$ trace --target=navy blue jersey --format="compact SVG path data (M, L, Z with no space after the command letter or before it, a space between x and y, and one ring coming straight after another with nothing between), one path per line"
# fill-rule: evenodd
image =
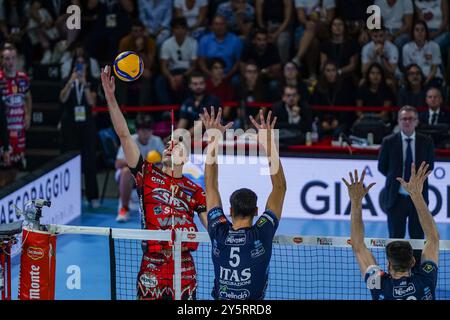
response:
M253 226L249 228L242 228L238 230L233 230L232 225L225 216L221 207L212 208L208 213L208 231L212 244L212 257L215 275L214 286L212 293L213 298L223 300L259 300L264 298L268 280L269 265L272 252L272 243L274 235L278 226L278 220L273 212L269 211L265 211Z
M420 271L416 273L412 273L410 277L403 277L399 279L393 279L390 274L386 273L378 266L370 266L366 272L365 279L367 286L371 292L373 300L435 300L435 290L437 283L438 267L433 261L426 261L421 263Z

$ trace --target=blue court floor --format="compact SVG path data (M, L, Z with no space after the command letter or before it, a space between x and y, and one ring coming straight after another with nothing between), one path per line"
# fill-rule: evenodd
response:
M60 235L57 242L57 250L56 299L110 299L110 273L108 241L108 237L77 235ZM314 220L282 219L277 234L295 235L334 236L350 236L350 223L346 221L330 221ZM126 223L117 223L115 219L117 207L117 201L107 199L101 208L94 210L83 209L82 216L71 222L71 225L92 226L136 229L140 228L138 212L133 212L130 221ZM388 237L386 224L378 222L365 223L366 237L379 237L384 238ZM18 277L19 269L18 259L14 259L13 264L12 276L13 298L17 298ZM450 224L439 224L441 239L450 240ZM81 288L74 287L73 277L73 270L80 270ZM205 231L199 222L200 231Z

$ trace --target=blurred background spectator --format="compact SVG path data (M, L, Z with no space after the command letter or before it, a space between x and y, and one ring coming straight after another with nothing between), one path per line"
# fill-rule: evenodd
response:
M311 131L312 117L312 113L307 102L302 99L298 92L297 87L288 85L286 85L283 90L282 100L275 103L272 107L273 116L278 118L277 119L276 127L282 130L287 130L304 134L309 131Z
M421 107L425 105L425 98L426 94L425 81L425 77L420 68L417 64L410 64L406 69L405 83L403 87L399 89L398 96L397 105L400 106L408 105L416 108Z
M245 65L245 69L241 77L240 84L236 88L236 99L239 104L236 114L236 118L234 126L238 128L248 129L251 125L248 116L255 116L259 112L259 108L249 107L247 103L262 103L270 100L270 94L267 89L267 87L262 80L260 76L260 71L257 64L252 61L248 61Z
M146 35L145 34L145 28L141 21L137 19L132 22L131 32L120 40L118 52L131 51L138 53L142 59L144 67L143 75L136 81L132 83L117 82L117 96L120 101L128 105L149 105L153 102L152 97L152 84L154 64L156 53L156 45L154 39Z
M293 9L292 0L255 0L255 7L256 23L259 28L268 30L268 41L274 44L278 47L279 53L282 63L286 63L290 57L291 44L292 20Z
M425 1L421 0L415 0L414 4L416 8L416 15L417 19L425 22L428 28L429 32L429 40L435 41L440 47L443 52L448 52L448 46L450 43L450 34L448 29L449 25L449 8L447 0L429 0Z
M391 89L389 88L387 84L384 70L380 64L376 63L372 63L368 68L362 83L359 87L357 92L356 103L357 106L381 106L388 107L394 105L394 96ZM373 113L364 113L358 111L357 114L358 118L362 118L365 115L375 115L386 122L390 122L389 112L384 111Z
M267 30L258 28L253 33L252 41L247 43L243 51L241 58L241 74L243 69L245 71L246 62L253 61L257 64L263 78L265 81L270 82L279 79L281 72L281 61L278 50L275 45L269 42ZM274 87L275 83L271 86Z
M140 19L145 26L147 30L148 34L155 38L158 46L160 46L164 41L170 37L170 24L172 17L172 1L158 0L138 0L139 8L139 15Z
M427 25L424 21L421 20L414 22L412 34L412 41L406 44L403 48L403 58L402 60L404 67L414 63L420 66L425 77L425 85L441 87L444 81L441 69L442 60L441 56L441 52L438 44L432 40L430 40L430 33Z
M357 41L350 38L347 32L347 27L341 17L336 17L331 20L330 27L330 38L322 42L320 49L321 70L322 70L326 61L334 61L338 68L338 75L348 78L356 76L355 71L357 67L359 59L359 47Z
M345 106L355 105L355 89L353 86L351 81L345 81L338 73L338 67L333 61L327 61L324 65L316 88L312 96L312 104L332 107ZM319 114L320 115L322 134L338 137L341 132L346 132L349 127L352 123L354 119L351 114L345 114L341 112L332 112L326 111Z
M185 97L185 83L187 78L192 72L196 66L197 58L197 51L198 45L196 40L188 36L187 22L185 18L181 17L172 20L171 24L173 36L165 41L162 45L160 55L161 75L157 78L156 87L156 94L160 104L180 103Z
M188 27L192 37L198 40L205 32L207 24L208 4L207 0L174 0L175 17L179 18L183 17L186 19Z
M127 35L131 27L133 17L129 13L130 7L125 0L110 0L102 2L99 0L88 0L88 10L87 14L90 19L89 27L86 31L85 36L86 49L89 55L101 61L112 61L116 55L120 39ZM141 13L145 11L142 8Z
M204 74L197 72L193 72L189 78L189 88L191 92L187 99L182 103L179 114L179 121L177 127L190 130L192 135L194 128L194 121L199 121L199 114L203 112L203 108L209 108L213 106L217 108L221 107L221 103L218 98L212 95L206 91L206 78ZM199 123L201 127L201 122L199 122Z
M198 51L199 65L200 71L210 76L212 76L208 68L208 59L219 57L223 59L226 63L225 70L225 77L228 81L239 72L239 66L242 48L242 43L241 39L231 32L227 31L227 24L225 18L219 15L218 15L213 18L211 29L213 31L205 35L201 38Z
M386 30L387 41L388 40L393 43L400 49L410 40L410 34L413 22L414 9L412 0L375 0L374 4L380 8L383 25Z
M380 29L375 29L370 32L371 39L372 41L368 43L363 47L362 52L362 74L365 74L371 64L376 63L380 64L383 68L386 78L393 80L397 71L397 69L399 58L399 53L397 48L394 44L387 40L386 33L384 27Z
M253 25L254 17L254 7L245 0L230 0L222 4L221 3L217 9L216 15L224 17L230 31L234 33L243 38L247 37Z
M295 9L296 7L298 21L300 25L295 32L295 42L298 43L298 50L294 60L299 66L305 56L306 60L306 65L310 75L310 77L317 79L319 57L320 41L325 40L328 36L328 27L335 14L335 0L326 0L322 1L316 0L295 0Z
M61 134L62 142L61 146L62 152L75 151L80 151L81 155L82 170L85 178L85 183L86 197L89 204L92 208L99 208L96 160L96 139L92 138L97 136L96 132L94 116L92 112L92 108L96 103L96 93L97 79L93 78L89 63L84 54L74 57L69 79L64 80L64 86L60 92L59 99L62 105L62 114L60 122Z

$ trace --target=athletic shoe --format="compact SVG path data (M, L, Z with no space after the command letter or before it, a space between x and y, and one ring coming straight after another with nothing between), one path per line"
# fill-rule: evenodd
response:
M116 221L119 222L125 222L129 220L130 213L129 209L125 207L121 207L116 218Z

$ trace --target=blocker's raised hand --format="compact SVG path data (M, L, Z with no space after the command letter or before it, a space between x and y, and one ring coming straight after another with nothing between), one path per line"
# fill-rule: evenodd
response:
M206 130L212 129L216 129L223 133L227 130L232 127L233 123L234 122L230 122L224 126L224 125L221 124L222 118L222 108L219 108L217 115L215 115L215 111L213 106L211 106L211 112L209 115L207 108L203 108L203 114L200 114L200 118L205 126Z
M115 88L115 80L114 76L111 76L111 67L107 65L102 69L101 75L101 79L103 88L105 92L106 97L109 97L114 96Z
M400 177L396 179L401 183L402 186L411 196L421 194L423 189L423 185L425 181L431 173L433 171L428 170L429 166L426 162L422 162L419 168L416 173L415 163L412 163L411 168L411 176L409 182L405 182L403 178Z
M354 177L352 173L353 172L349 172L350 182L352 183L347 182L343 177L342 180L347 187L351 201L353 201L360 202L369 191L375 184L376 183L371 183L368 187L364 187L365 170L363 170L363 172L361 176L361 178L358 182L358 172L355 168L354 173Z

